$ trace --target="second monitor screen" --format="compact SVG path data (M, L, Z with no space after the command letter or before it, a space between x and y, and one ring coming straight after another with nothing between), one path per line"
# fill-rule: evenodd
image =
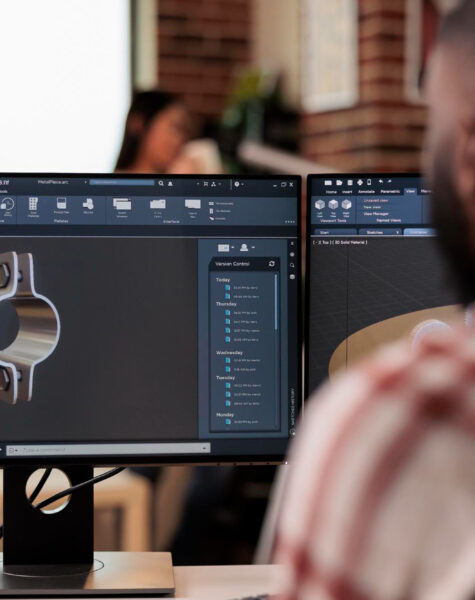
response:
M430 216L430 192L418 176L373 176L340 178L312 177L309 186L309 222L307 278L309 329L308 333L307 390L310 394L328 377L333 377L340 369L349 367L378 347L407 335L411 335L414 343L427 331L436 327L445 327L458 308L455 294L448 284L445 266L440 256Z

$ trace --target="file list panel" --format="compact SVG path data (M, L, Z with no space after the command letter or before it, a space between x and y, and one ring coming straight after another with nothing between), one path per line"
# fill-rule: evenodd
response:
M213 258L209 266L209 296L210 416L211 431L280 431L280 348L279 279L280 257L252 257L244 259L238 257L229 259Z
M198 321L199 337L199 423L201 439L243 437L271 437L288 436L290 425L295 420L289 413L290 402L288 337L289 319L293 322L295 307L289 303L289 286L297 284L293 270L295 266L293 240L277 239L243 239L229 240L199 240L199 261Z

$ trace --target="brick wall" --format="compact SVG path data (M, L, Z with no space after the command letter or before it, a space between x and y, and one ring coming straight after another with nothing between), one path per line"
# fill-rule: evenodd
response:
M303 114L301 119L300 144L302 156L341 170L351 171L363 170L414 171L419 169L421 149L426 119L426 110L423 106L409 102L405 96L404 70L405 66L406 0L359 0L359 102L354 108L317 114ZM252 54L252 0L158 0L159 11L159 85L184 97L193 113L201 118L221 115L236 69L250 62Z
M319 114L306 114L301 117L301 150L306 157L341 170L366 170L413 171L419 169L420 155L427 113L423 106L410 103L405 99L404 80L405 48L405 0L359 0L359 65L360 95L357 106L351 109Z
M250 59L251 27L251 0L159 0L158 20L159 52L159 86L183 96L193 113L202 117L212 117L221 114L229 92L233 74L238 67L248 64Z

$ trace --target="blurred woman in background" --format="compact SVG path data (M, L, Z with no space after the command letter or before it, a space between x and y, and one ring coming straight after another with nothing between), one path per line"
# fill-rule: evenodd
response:
M148 91L135 93L127 116L124 135L115 170L121 172L154 173L167 173L174 171L174 164L179 158L185 144L190 139L191 120L184 104L178 97L163 91Z
M115 169L116 172L177 174L205 174L222 172L218 149L212 140L197 140L189 142L194 129L191 117L183 101L179 97L164 91L154 90L135 93L127 116L123 140Z

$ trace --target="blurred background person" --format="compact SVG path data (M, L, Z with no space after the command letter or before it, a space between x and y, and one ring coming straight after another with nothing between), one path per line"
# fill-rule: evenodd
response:
M217 147L212 140L190 140L196 125L192 123L192 118L183 101L177 96L161 90L149 90L135 93L126 119L124 135L115 170L116 172L135 173L192 174L220 173L222 169Z
M192 125L190 116L183 102L175 95L162 91L153 91L137 92L134 96L126 120L123 139L115 169L118 172L141 173L171 173L176 168L184 168L182 153L186 143L190 138ZM195 165L190 161L187 166L191 172Z

